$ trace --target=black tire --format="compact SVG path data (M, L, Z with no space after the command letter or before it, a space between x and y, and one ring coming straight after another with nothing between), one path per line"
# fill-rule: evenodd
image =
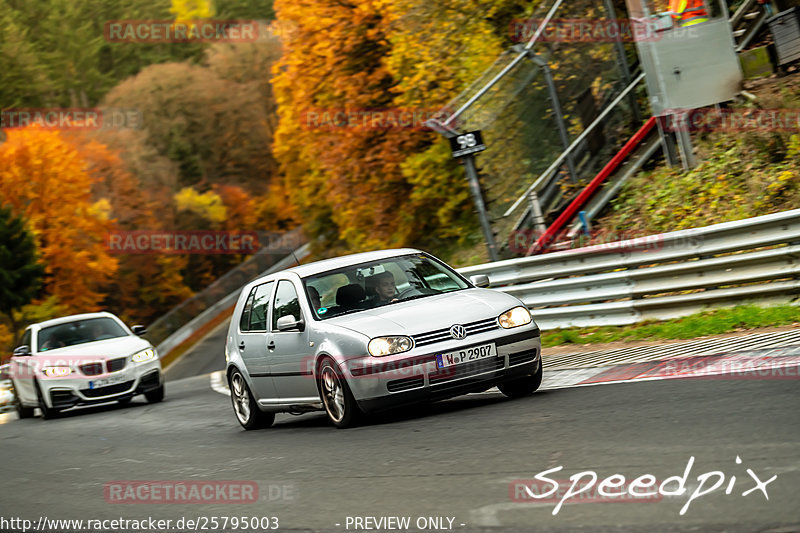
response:
M543 370L540 357L538 369L534 374L502 383L498 385L498 389L506 396L513 399L528 396L534 393L541 386Z
M14 401L16 411L20 419L30 418L34 416L35 408L31 407L26 407L22 405L18 397Z
M360 421L363 414L353 396L338 366L330 358L324 358L319 366L317 373L317 382L325 410L331 423L338 428L342 429L356 426Z
M269 413L261 411L256 402L243 376L238 370L234 370L229 376L229 387L231 394L232 405L237 419L242 427L247 430L251 430L269 427L274 423L275 417L275 413Z
M165 392L165 385L163 384L157 388L144 393L146 400L150 403L157 403L161 402L164 398ZM127 399L130 401L130 398Z
M42 414L42 418L46 420L51 419L57 418L60 414L60 410L56 408L49 407L45 404L42 392L37 382L37 391L39 402L39 408Z

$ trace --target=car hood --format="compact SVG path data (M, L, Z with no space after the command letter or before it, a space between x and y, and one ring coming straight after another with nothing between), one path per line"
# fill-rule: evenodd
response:
M55 356L60 357L73 357L77 359L88 358L95 360L109 359L124 356L128 356L138 352L152 347L150 343L141 337L128 335L128 336L91 342L60 348L45 351L38 353L35 357Z
M374 309L366 310L330 319L326 322L364 334L369 337L392 335L414 335L440 329L448 328L456 324L463 324L496 317L507 310L522 304L519 300L512 296L501 292L488 289L468 289L466 290L426 297L404 302L400 302Z

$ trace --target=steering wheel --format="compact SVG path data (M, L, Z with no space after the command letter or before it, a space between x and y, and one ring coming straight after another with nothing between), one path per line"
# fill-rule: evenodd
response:
M424 294L418 288L414 287L410 287L401 291L393 297L399 300L402 300L410 296L413 296L419 294Z

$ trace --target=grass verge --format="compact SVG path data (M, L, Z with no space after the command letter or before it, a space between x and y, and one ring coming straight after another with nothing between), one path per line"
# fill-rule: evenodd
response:
M762 307L755 305L741 305L736 307L713 310L664 321L654 321L628 326L607 326L583 328L574 328L546 331L542 332L542 347L550 347L568 344L587 344L642 340L688 339L709 335L715 335L758 328L796 324L800 325L800 307L789 305Z

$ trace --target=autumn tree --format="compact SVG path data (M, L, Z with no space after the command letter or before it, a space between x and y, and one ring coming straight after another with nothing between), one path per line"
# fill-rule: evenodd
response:
M117 269L117 260L109 255L105 246L105 238L112 225L101 207L92 203L91 188L94 180L86 170L84 161L75 147L70 145L58 132L30 128L7 131L7 141L0 146L0 203L9 205L14 213L28 220L45 266L44 286L47 294L55 295L70 311L91 311L99 309L105 288Z
M257 83L243 84L221 78L209 69L201 66L174 63L153 66L116 87L104 100L104 107L132 107L141 112L148 143L161 155L174 162L178 168L178 188L200 184L206 186L219 181L246 185L252 189L263 191L276 166L268 147L272 140L267 108Z
M402 206L407 200L411 189L399 167L407 154L421 141L414 131L389 127L338 127L320 129L308 121L308 112L319 110L323 112L379 110L393 108L395 81L383 62L390 49L383 1L370 0L354 3L327 0L321 2L301 1L277 1L275 5L279 19L292 28L284 40L285 53L275 70L274 88L279 107L279 125L274 146L275 156L281 162L286 189L304 222L304 227L313 237L323 237L325 245L351 249L363 249L401 244L405 239L401 228L406 221Z
M463 172L450 157L446 141L424 127L424 118L411 128L391 126L383 128L346 127L318 128L308 122L308 111L411 110L430 118L490 64L503 49L498 26L492 23L493 16L504 25L512 10L510 2L426 2L419 0L338 2L280 1L275 3L278 20L291 29L284 40L285 52L276 70L274 85L279 107L279 126L274 149L283 171L285 186L309 234L322 239L326 246L352 250L412 244L440 246L474 232L477 226Z
M130 168L122 153L99 142L96 138L113 139L112 135L105 133L101 136L79 134L65 135L80 153L88 173L93 177L92 194L96 211L102 212L118 231L135 230L172 230L175 222L171 207L164 210L162 195L164 189L154 184L148 187ZM115 256L120 267L108 286L104 304L125 319L140 322L151 320L169 308L178 304L192 295L192 291L186 284L183 273L188 263L186 256L170 255L122 254ZM134 141L137 137L122 135L124 139ZM135 149L131 146L127 146L128 151Z

